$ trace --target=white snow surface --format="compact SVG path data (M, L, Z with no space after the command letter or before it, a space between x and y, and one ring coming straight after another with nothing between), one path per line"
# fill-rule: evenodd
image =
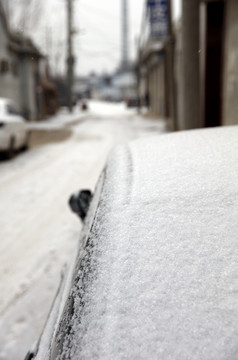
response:
M23 359L26 353L38 338L45 322L60 281L60 274L63 264L71 260L77 248L80 229L81 225L76 216L70 212L67 203L70 194L80 188L94 188L97 179L103 167L109 152L115 144L123 143L130 139L147 136L151 134L165 132L165 126L162 121L142 118L136 114L135 110L127 110L123 104L109 104L98 102L91 102L87 113L83 114L76 109L73 115L61 114L45 123L38 125L53 131L58 125L62 128L71 124L72 136L61 143L54 143L34 148L17 156L10 161L0 163L0 315L0 360L16 360ZM78 124L77 119L82 120Z
M90 239L90 246L85 253L84 270L80 270L73 289L74 301L74 316L62 324L66 330L62 352L58 354L57 359L108 359L220 360L233 360L238 358L238 227L238 127L201 130L161 136L133 142L128 146L119 146L109 160L101 200ZM67 326L72 331L67 337ZM73 340L69 347L69 337Z
M68 112L67 108L63 107L61 108L57 114L47 119L35 122L33 122L27 123L29 131L30 130L59 130L78 122L84 119L86 115L87 117L87 112L80 111L80 109L79 105L78 105L73 108L72 114Z

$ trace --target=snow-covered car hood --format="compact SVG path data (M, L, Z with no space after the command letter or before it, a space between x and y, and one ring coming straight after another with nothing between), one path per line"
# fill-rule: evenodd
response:
M104 180L99 203L84 252L80 251L73 284L60 326L52 347L51 359L177 359L181 360L196 359L210 360L235 359L238 355L238 221L238 126L213 129L182 132L132 142L125 146L119 146L110 157L104 173Z

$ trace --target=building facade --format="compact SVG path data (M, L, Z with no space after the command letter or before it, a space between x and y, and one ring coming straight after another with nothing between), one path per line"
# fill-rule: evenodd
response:
M37 88L40 76L39 73L39 63L42 56L31 40L17 33L14 33L9 29L5 15L0 2L0 97L5 97L13 100L24 117L29 120L36 120L39 116L39 112L37 98Z
M238 32L238 2L235 0L197 0L192 2L188 0L183 0L182 17L181 28L176 32L177 54L176 61L178 65L177 67L178 91L177 101L178 113L178 128L183 129L238 124L237 112L238 102L238 43L236 39ZM196 14L196 21L189 21L191 13ZM191 104L196 108L196 112L193 112ZM192 71L189 67L193 67Z
M147 0L145 3L142 24L142 29L139 42L137 72L138 80L138 98L139 96L141 106L147 106L149 113L153 116L167 118L169 127L172 126L170 119L173 113L174 89L174 80L171 74L172 59L171 54L172 36L170 20L171 16L170 7L170 2L153 0Z
M6 97L10 98L15 102L19 109L21 104L19 86L19 76L18 59L16 55L10 51L9 46L9 34L6 21L3 10L0 2L0 97Z
M144 23L141 33L138 60L138 92L141 99L149 99L148 104L149 111L156 116L168 118L169 126L171 130L178 130L238 124L237 110L238 106L238 44L237 40L238 28L238 0L182 0L181 19L171 26L167 38L159 35L154 36L151 29L154 20L150 15L151 6L166 4L169 11L171 0L146 0L145 4ZM155 19L158 24L164 24L164 17ZM171 17L168 12L167 21L169 26Z

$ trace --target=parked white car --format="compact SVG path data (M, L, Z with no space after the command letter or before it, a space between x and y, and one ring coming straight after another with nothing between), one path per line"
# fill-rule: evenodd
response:
M11 157L15 150L25 149L28 147L29 133L25 120L18 112L16 108L14 103L9 99L4 98L0 98L0 152L7 152L8 156Z

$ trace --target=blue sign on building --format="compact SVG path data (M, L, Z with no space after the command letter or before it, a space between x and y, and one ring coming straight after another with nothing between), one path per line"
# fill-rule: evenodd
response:
M167 37L169 35L169 31L168 6L167 0L148 0L147 4L149 9L149 13L151 29L151 35L152 37L163 38Z

